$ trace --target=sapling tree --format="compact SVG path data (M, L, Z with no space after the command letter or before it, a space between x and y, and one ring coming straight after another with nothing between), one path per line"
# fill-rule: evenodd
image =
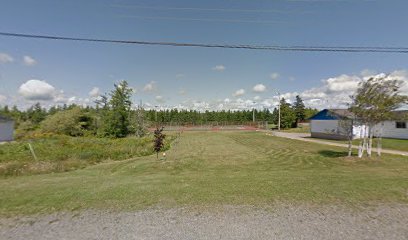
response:
M131 132L130 121L130 116L132 103L131 98L133 93L133 89L128 85L127 81L122 80L119 84L114 84L114 90L111 91L110 96L110 101L106 102L107 98L102 98L103 102L103 108L107 108L103 112L103 135L118 138L126 137Z
M380 128L378 132L382 133L382 125L381 123L392 118L392 112L408 101L408 97L401 95L399 89L402 83L401 81L395 80L390 76L384 76L369 79L360 83L356 93L352 98L352 103L350 106L350 111L354 113L355 117L362 123L362 139L359 145L359 157L363 157L364 150L367 150L367 154L370 158L374 132L375 127ZM381 156L381 134L378 139L378 155Z
M163 132L164 128L165 127L158 128L157 126L157 128L154 132L154 150L156 153L157 158L158 160L158 155L160 151L161 151L164 146L164 140L166 136Z
M338 124L341 132L343 134L347 137L348 145L348 156L351 157L352 153L352 149L353 131L353 125L354 121L353 119L343 118L345 119L340 119Z

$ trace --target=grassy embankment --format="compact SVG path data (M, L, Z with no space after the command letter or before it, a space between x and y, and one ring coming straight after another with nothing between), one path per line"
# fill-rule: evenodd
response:
M92 208L121 210L128 209L140 209L152 206L172 207L184 205L193 206L215 206L220 204L264 206L279 202L309 204L329 204L408 203L408 158L400 156L384 155L382 159L347 159L345 149L270 136L259 132L184 132L167 153L166 161L157 160L154 155L124 161L103 163L74 171L52 174L46 174L6 178L0 180L0 216Z
M4 144L0 145L0 176L15 176L56 172L63 172L82 168L107 160L122 160L141 156L145 156L153 154L152 137L138 138L131 137L120 139L116 139L89 137L72 137L57 135L44 135L41 137L28 140L20 140L17 142ZM36 161L30 151L29 144L30 143L38 160Z

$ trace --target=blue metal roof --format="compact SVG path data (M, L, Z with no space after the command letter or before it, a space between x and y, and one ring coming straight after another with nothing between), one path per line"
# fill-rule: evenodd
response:
M324 109L316 114L310 118L308 119L311 120L339 120L340 118L340 117L334 114L327 109Z

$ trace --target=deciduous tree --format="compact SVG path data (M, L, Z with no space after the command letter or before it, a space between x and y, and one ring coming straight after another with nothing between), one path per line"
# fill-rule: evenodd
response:
M350 106L350 111L354 113L358 121L362 123L365 129L362 140L359 146L359 157L363 157L364 150L367 150L367 155L371 157L372 142L375 126L379 126L379 133L380 135L378 139L378 155L381 156L381 139L382 125L381 123L392 118L392 112L398 108L403 104L407 103L408 99L407 96L402 96L399 90L402 82L392 79L389 77L381 77L379 78L371 78L360 83L356 93L352 98L352 103Z

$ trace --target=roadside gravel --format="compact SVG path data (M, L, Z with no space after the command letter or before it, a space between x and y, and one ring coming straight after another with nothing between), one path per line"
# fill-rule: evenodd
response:
M356 208L333 206L306 206L284 205L262 208L243 206L225 206L202 209L192 208L152 209L130 212L116 212L85 210L80 212L58 213L48 215L12 218L0 218L0 239L408 239L408 205L393 204L395 205L383 205L374 207Z

